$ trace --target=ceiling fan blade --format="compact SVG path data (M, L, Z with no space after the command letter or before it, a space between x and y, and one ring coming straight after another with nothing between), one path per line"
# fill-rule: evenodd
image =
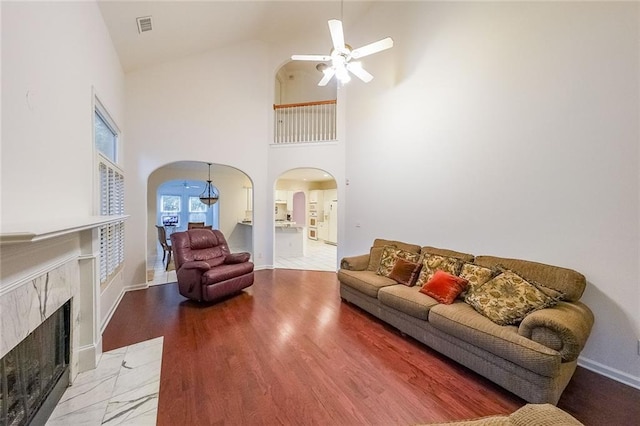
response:
M323 71L324 75L322 79L319 81L318 86L326 86L331 79L334 75L336 71L332 68L327 68L327 69Z
M370 82L373 78L373 76L363 68L359 62L351 62L346 65L348 71L349 71L366 83Z
M332 19L328 21L328 23L330 32L334 48L339 51L345 49L344 36L342 22L336 19Z
M351 52L351 56L354 58L361 58L393 47L393 41L391 37L387 37L387 38L374 42L356 49Z
M325 62L331 60L331 56L325 55L292 55L291 58L292 60L313 61Z

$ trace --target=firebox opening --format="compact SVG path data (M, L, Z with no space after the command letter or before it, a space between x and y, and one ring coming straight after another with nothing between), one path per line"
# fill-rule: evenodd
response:
M0 360L0 425L10 425L44 424L57 404L69 383L71 302L69 300Z

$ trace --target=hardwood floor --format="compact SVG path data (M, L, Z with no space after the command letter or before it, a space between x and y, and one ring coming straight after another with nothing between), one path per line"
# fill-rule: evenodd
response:
M285 270L256 271L255 284L240 295L213 305L198 305L179 296L175 283L126 293L103 335L103 350L106 351L164 335L164 346L158 416L158 425L322 424L327 425L406 425L424 422L446 421L513 412L526 402L487 380L386 325L353 305L341 302L335 272ZM579 368L558 405L586 425L640 425L640 391Z

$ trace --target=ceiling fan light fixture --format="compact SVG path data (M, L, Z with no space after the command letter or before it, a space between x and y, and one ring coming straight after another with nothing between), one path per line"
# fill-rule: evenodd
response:
M393 40L389 37L379 40L356 49L354 49L348 44L344 42L344 34L341 20L331 19L328 23L333 45L330 56L318 55L292 55L291 60L322 61L331 61L331 65L321 64L316 64L316 70L324 72L324 77L319 81L318 86L325 86L335 75L341 84L345 84L351 80L350 73L353 74L365 83L369 82L374 78L371 74L363 68L361 64L351 62L352 59L359 59L364 57L393 47Z
M347 70L343 64L339 65L341 66L336 67L335 75L340 82L344 84L344 83L348 83L351 79Z

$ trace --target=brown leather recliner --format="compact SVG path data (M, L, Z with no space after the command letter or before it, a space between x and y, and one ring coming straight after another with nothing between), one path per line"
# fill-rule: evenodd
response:
M180 294L190 299L198 301L210 302L238 292L247 287L252 285L254 280L254 264L249 261L250 254L246 252L240 253L230 253L225 237L219 230L198 228L171 234L172 249L174 254L174 262L177 273L178 285Z

